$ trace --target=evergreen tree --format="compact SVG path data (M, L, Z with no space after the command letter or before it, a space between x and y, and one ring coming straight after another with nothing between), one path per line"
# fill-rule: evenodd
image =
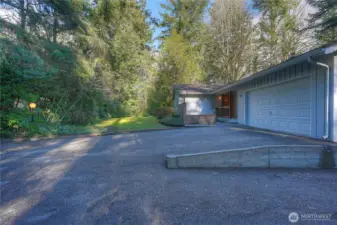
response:
M81 23L79 15L80 11L74 6L80 6L81 11L81 6L86 3L84 1L76 0L71 1L69 0L62 1L50 0L2 0L1 2L3 6L9 13L10 21L18 23L23 31L29 31L29 33L34 33L34 35L47 37L47 39L57 42L57 35L66 31L73 30ZM19 14L19 17L15 16Z
M161 7L166 10L161 15L163 19L161 26L165 28L163 32L163 36L169 36L172 32L174 30L179 34L183 36L187 41L193 42L197 40L201 34L204 24L203 19L205 14L206 8L209 3L209 0L168 0L167 4L161 4Z
M164 40L162 48L162 56L163 64L168 65L173 62L172 67L176 67L176 71L174 75L171 75L174 77L173 82L186 81L184 82L196 83L200 82L204 79L202 70L202 53L204 48L205 24L204 20L205 14L209 1L207 0L193 0L189 1L181 0L168 0L167 4L161 4L165 12L161 14L162 16L162 21L161 25L165 30L162 32ZM176 57L175 63L168 59ZM186 62L177 63L178 61L182 61L186 59ZM174 46L182 46L182 48L177 48ZM178 50L179 52L174 52L174 49ZM191 68L192 64L194 68Z
M26 122L27 102L32 101L37 103L46 122L58 124L65 123L87 123L110 116L120 116L129 114L142 113L146 112L147 94L153 72L151 67L153 62L148 45L150 41L151 33L149 26L148 14L145 9L145 1L130 0L122 1L99 0L94 2L79 0L66 1L34 0L2 0L0 7L6 9L9 13L0 19L0 62L1 84L1 136L3 131L11 132L15 129L30 129Z
M134 1L113 1L101 0L97 2L97 6L92 12L92 21L98 36L108 45L109 52L107 62L111 68L112 74L110 71L104 75L105 83L110 84L108 87L111 91L110 96L121 102L123 108L131 113L138 113L144 104L138 97L144 95L146 85L143 83L150 75L150 71L151 55L147 46L151 39L151 33L147 20L148 18L145 10L145 6L144 2Z
M275 0L271 1L267 0L254 0L254 6L261 14L261 18L258 24L258 31L259 35L258 46L260 50L260 60L263 68L269 67L287 59L292 55L303 51L300 47L303 39L301 32L301 25L298 16L299 4L299 0Z
M202 40L204 35L204 17L206 8L208 4L208 0L192 0L188 1L182 0L168 0L166 4L160 4L165 11L165 12L161 14L162 20L160 24L163 29L162 35L163 43L162 42L158 66L158 76L155 87L152 91L151 104L151 112L156 108L160 108L167 107L172 105L172 85L176 83L201 83L204 79L204 74L202 66L202 56L203 44Z
M309 28L315 30L316 36L316 37L322 44L331 42L337 40L337 1L335 0L307 0L310 5L317 9L316 13L312 14L310 20L309 19L310 24Z

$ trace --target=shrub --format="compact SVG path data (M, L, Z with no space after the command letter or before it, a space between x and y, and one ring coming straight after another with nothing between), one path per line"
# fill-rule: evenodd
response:
M5 130L0 130L0 137L3 138L10 138L14 135L13 134L11 131Z
M161 119L167 116L172 115L173 111L173 108L171 107L165 107L163 108L158 108L153 111L152 114L159 119Z
M168 116L160 120L160 123L167 126L179 127L184 126L184 121L179 117Z
M20 132L27 132L29 127L29 120L31 117L31 115L29 111L17 109L10 112L1 111L0 116L1 124L0 133L1 137L10 137Z
M175 112L171 115L173 116L171 117L180 118L180 114L179 114Z

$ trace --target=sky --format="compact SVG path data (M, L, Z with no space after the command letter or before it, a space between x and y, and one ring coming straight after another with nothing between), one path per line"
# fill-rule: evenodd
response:
M162 12L160 4L167 2L164 0L147 0L146 4L146 8L151 12L151 16L155 18L160 19L160 12ZM161 31L161 29L157 27L158 28L153 27L153 38L158 37ZM154 47L157 48L158 48L160 43L158 40L154 40Z

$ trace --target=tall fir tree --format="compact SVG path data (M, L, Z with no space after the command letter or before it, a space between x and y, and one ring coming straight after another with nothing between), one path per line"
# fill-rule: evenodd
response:
M310 24L308 29L314 29L315 31L316 37L320 42L322 44L328 43L333 41L337 41L337 0L307 0L310 5L316 9L318 11L310 15L311 17L309 20Z
M300 31L300 23L298 16L299 4L299 0L254 0L254 6L261 14L261 18L258 24L258 45L260 60L263 68L269 67L287 59L292 55L301 52L301 42L303 38Z
M121 103L123 108L131 113L141 113L139 109L143 108L144 102L141 101L145 99L138 96L144 96L145 86L144 82L148 80L150 71L151 57L148 45L151 39L151 31L148 23L148 19L145 7L145 1L138 1L134 0L124 1L119 1L99 0L96 7L92 12L91 20L95 28L94 29L97 34L107 45L109 50L108 55L108 59L104 67L111 68L104 74L103 79L111 91L110 96L117 99Z
M203 45L202 40L205 30L204 18L207 6L208 6L208 0L167 0L166 4L160 4L164 11L165 12L161 14L162 20L160 24L163 30L161 35L162 41L160 55L158 65L158 77L156 81L156 85L152 92L151 102L152 108L158 108L167 107L172 105L172 85L176 83L200 83L204 81L204 74L202 66L202 55Z
M164 29L162 33L164 38L162 52L164 56L162 59L164 64L172 63L171 68L176 67L173 82L182 81L193 83L201 82L203 79L202 64L201 60L203 48L203 39L205 32L205 24L204 20L206 11L209 1L207 0L193 0L189 1L181 0L168 0L167 4L160 4L165 11L162 15L162 21L161 25ZM186 60L186 62L181 64L180 63L166 62L165 60L170 58L170 54L175 54L181 56L181 60ZM186 46L180 49L181 53L173 53L167 46L174 46L175 41L177 46ZM171 58L176 57L175 55L172 55ZM189 65L187 70L185 65ZM190 68L192 64L195 68ZM179 68L180 66L185 68Z
M166 11L160 15L163 19L161 25L163 28L164 26L163 36L169 36L172 32L174 30L179 34L183 36L187 40L191 42L196 41L201 34L201 32L204 26L204 18L206 9L209 3L209 0L168 0L166 4L161 4L161 7Z
M113 1L107 0L88 1L78 0L52 1L48 0L2 0L0 6L3 10L0 18L0 53L1 93L1 131L13 132L15 126L25 131L26 109L17 107L31 101L37 103L46 122L58 124L67 123L79 123L86 124L96 120L112 116L134 115L144 113L147 106L147 90L153 77L152 58L149 46L151 34L144 0Z

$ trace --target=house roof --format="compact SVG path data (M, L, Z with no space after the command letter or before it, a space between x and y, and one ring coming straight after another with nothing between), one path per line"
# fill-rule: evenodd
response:
M249 76L245 77L239 81L230 85L226 85L225 87L221 87L213 91L211 94L215 94L220 92L229 91L233 88L237 86L245 83L262 76L267 75L271 73L276 72L283 69L288 67L308 60L309 57L313 57L315 56L332 54L337 52L337 41L333 42L325 45L302 54L291 58L267 69L260 71Z
M209 94L213 92L218 89L226 87L228 85L210 84L174 84L173 86L173 90L175 91L179 91L180 94Z

